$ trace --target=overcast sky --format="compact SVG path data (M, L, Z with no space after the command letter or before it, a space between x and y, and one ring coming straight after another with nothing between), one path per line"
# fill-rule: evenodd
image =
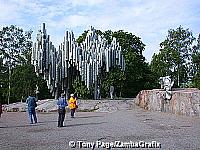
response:
M46 23L47 33L50 34L51 41L57 46L62 42L65 30L73 30L76 38L91 26L102 31L109 30L115 31L122 30L132 33L141 38L142 42L146 45L145 50L143 54L150 63L153 53L158 53L159 49L159 45L166 37L169 29L177 29L180 25L185 29L189 28L195 37L200 33L200 0L0 0L0 27L7 26L14 24L26 30L32 29L34 38L44 21Z

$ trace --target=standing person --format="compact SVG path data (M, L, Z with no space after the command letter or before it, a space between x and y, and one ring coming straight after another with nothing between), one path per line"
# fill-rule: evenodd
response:
M2 109L2 104L0 102L0 118L2 113L3 112Z
M100 86L98 86L97 89L97 98L98 100L101 99L100 90Z
M110 96L112 100L113 98L114 90L114 86L110 86Z
M65 116L65 111L66 113L65 107L68 106L68 105L65 98L63 93L62 93L60 98L59 98L57 103L58 107L58 111L59 115L58 120L58 127L63 127L63 124Z
M71 118L74 118L74 114L76 109L78 106L77 105L77 101L74 95L75 94L70 94L69 105L69 107L71 111Z
M33 95L31 95L26 99L26 103L28 104L28 112L31 125L32 123L33 125L33 121L32 117L33 115L34 121L36 124L37 122L37 118L35 109L37 106L37 102L36 104L37 100Z

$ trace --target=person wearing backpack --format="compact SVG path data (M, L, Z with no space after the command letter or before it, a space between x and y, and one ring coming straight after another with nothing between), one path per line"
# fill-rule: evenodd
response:
M75 94L70 94L69 105L69 106L71 113L71 118L74 118L74 114L76 109L78 108L77 103L77 101L74 95Z
M34 122L37 123L37 118L35 109L37 106L37 102L36 104L37 100L33 95L31 95L26 99L26 103L28 104L28 111L30 122L30 124L33 124L33 120L34 117ZM31 117L33 116L33 118Z
M66 112L65 107L68 106L68 105L63 93L62 93L60 98L59 98L57 103L58 107L58 115L59 113L58 120L58 127L63 127L63 123L65 118L65 114Z

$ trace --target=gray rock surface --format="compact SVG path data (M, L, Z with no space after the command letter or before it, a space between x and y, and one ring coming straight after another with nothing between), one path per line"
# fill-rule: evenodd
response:
M131 109L134 103L133 100L135 99L129 99L111 100L104 99L100 100L78 100L78 107L77 111L90 111L107 112L120 110L124 110ZM36 108L37 111L42 112L52 112L57 111L57 100L52 99L48 99L46 100L39 100L37 103L38 106ZM17 102L19 103L15 103L8 105L4 105L4 110L7 111L26 111L27 109L27 104L25 103Z

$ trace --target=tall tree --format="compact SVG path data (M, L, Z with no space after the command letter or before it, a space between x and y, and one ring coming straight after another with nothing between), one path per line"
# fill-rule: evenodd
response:
M30 51L32 44L31 37L32 31L29 31L23 32L23 29L17 27L13 25L9 26L11 27L3 27L3 28L0 32L0 57L4 59L5 66L6 65L16 66L18 64L26 63L27 61L26 54L27 56L28 51Z
M190 74L191 68L190 68L192 61L192 46L193 42L195 39L192 34L192 32L188 29L184 30L181 26L176 29L177 30L171 29L168 32L167 38L164 41L160 43L160 50L159 54L153 56L153 58L151 64L151 68L155 73L156 71L159 76L164 76L168 75L172 76L175 80L175 86L179 86L186 83L190 80Z
M120 30L112 33L112 37L116 37L117 40L122 48L122 52L124 56L125 60L126 67L125 68L125 75L126 79L124 83L123 89L122 96L127 97L133 97L137 95L140 90L150 88L150 85L146 84L149 79L147 78L150 77L154 77L150 75L151 73L148 65L145 61L145 58L142 53L145 49L145 45L141 40L140 38L136 36L131 33L125 32L122 30Z
M11 80L12 71L15 66L19 64L27 63L28 60L26 56L28 56L28 53L30 53L30 51L32 44L31 37L32 31L29 31L24 33L23 31L24 30L13 25L9 26L11 27L3 27L3 28L0 32L0 57L3 61L3 66L7 68L8 78L8 88L7 92L8 104L10 100Z
M193 64L193 73L192 71L193 79L193 85L198 88L200 89L200 33L197 39L197 43L193 48L192 60Z
M6 99L7 95L6 96L8 84L8 80L7 76L8 78L8 73L6 68L3 64L3 60L4 59L0 58L0 102L2 103L6 103Z

